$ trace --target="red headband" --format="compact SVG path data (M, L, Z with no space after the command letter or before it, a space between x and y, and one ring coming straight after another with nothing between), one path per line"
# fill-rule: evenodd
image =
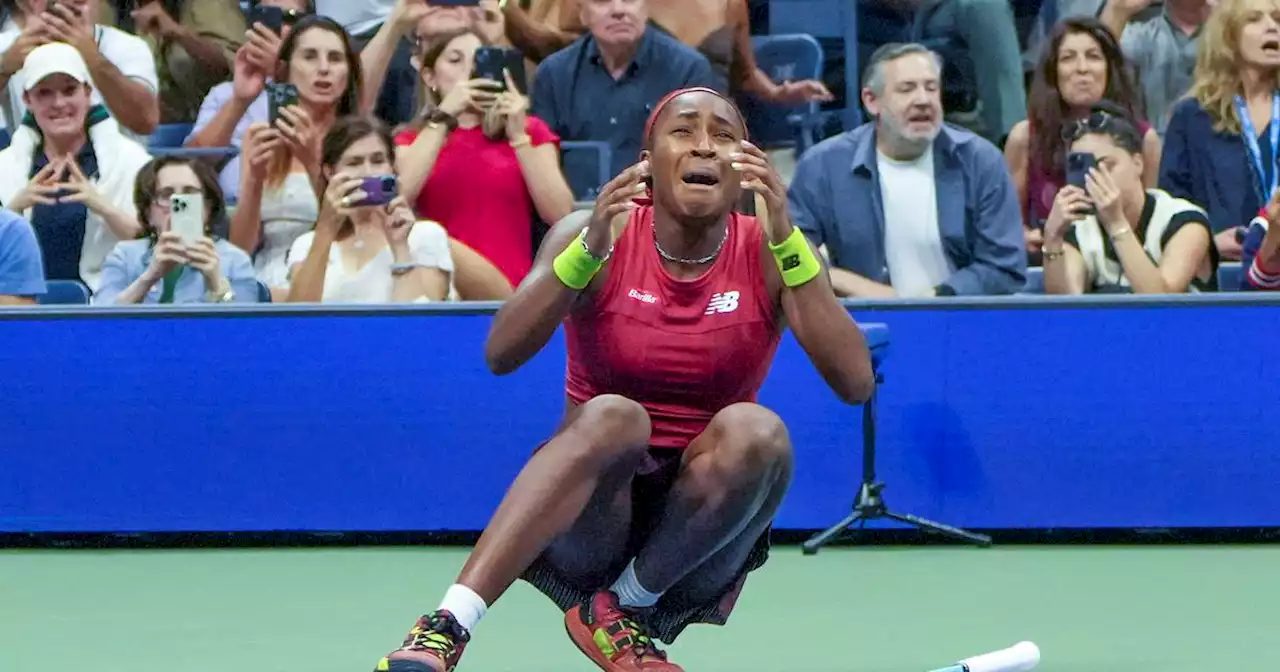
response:
M747 133L747 125L741 112L732 100L718 91L707 87L690 87L673 91L661 99L654 107L644 126L644 132L642 137L643 145L647 147L649 142L652 131L658 117L668 103L679 96L689 93L705 93L713 95L725 101L734 110L743 126L744 134Z

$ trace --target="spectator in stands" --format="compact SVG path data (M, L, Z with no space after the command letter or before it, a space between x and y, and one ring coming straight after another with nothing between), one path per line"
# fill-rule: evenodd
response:
M532 266L534 213L545 222L557 222L573 210L573 196L559 165L558 138L541 119L526 114L527 102L508 74L505 91L496 95L485 86L497 83L472 79L475 51L484 44L475 29L466 29L435 38L420 56L423 83L430 93L428 108L413 127L397 136L402 193L415 204L418 216L440 222L453 238L474 249L501 270L513 287L518 286Z
M645 5L643 10L653 26L700 52L709 62L714 73L712 87L724 92L749 93L762 100L783 105L794 105L809 101L824 102L834 98L822 81L811 79L776 82L757 66L751 38L747 0L680 0L676 2L663 2L656 0L622 0L621 4ZM585 30L587 22L585 5L596 4L608 5L616 0L555 0L537 3L527 12L516 2L506 2L504 6L508 39L526 54L540 61L577 39Z
M361 206L359 200L373 194L362 188L362 179L395 175L395 147L389 130L380 122L358 116L340 121L323 141L323 169L328 185L315 229L296 240L289 256L291 281L290 302L399 303L446 300L453 270L448 239L440 225L431 221L418 221L404 196L396 196L389 204Z
M226 206L213 169L204 162L190 158L162 157L152 161L139 173L133 194L144 238L119 243L104 262L102 282L92 301L96 305L229 303L256 303L258 295L253 266L248 254L215 234L226 216ZM205 237L194 245L185 244L182 237L171 228L171 200L173 196L202 194Z
M1065 294L1130 291L1141 294L1162 294L1216 290L1217 257L1206 213L1200 207L1155 188L1147 190L1143 185L1142 133L1124 116L1125 111L1109 104L1098 106L1090 116L1076 122L1068 132L1070 151L1092 154L1098 164L1086 174L1085 186L1067 185L1060 190L1045 226L1044 277L1046 293Z
M7 210L0 210L0 306L27 305L36 303L38 297L44 295L47 291L40 247L30 224L20 216Z
M285 108L273 126L257 122L248 128L242 155L244 159L238 205L231 222L231 241L243 249L254 252L258 278L273 289L274 294L283 298L288 276L286 257L296 238L313 227L319 214L317 195L324 192L324 181L320 171L321 142L336 120L357 112L361 87L361 71L357 57L342 27L326 17L311 16L299 21L281 45L278 81L292 83L298 88L300 105Z
M232 66L232 80L213 87L202 103L191 134L186 143L186 147L199 148L242 147L244 135L253 123L269 123L269 107L264 87L274 78L278 65L280 47L295 23L303 17L314 13L311 0L260 0L259 6L280 7L285 13L285 23L279 35L259 22L251 26L246 34L246 42L236 52ZM238 199L242 158L238 154L227 162L220 175L220 185L227 200L233 202Z
M1159 0L1106 0L1098 18L1119 38L1124 53L1135 67L1142 90L1147 118L1151 120L1158 131L1163 132L1174 104L1190 89L1196 57L1200 32L1213 7L1212 0L1164 0L1161 13L1141 21L1130 21L1140 12Z
M716 80L706 58L661 30L648 26L647 0L584 0L581 17L589 32L541 63L532 90L532 115L546 122L554 133L565 140L606 142L612 149L611 175L617 175L636 161L641 150L643 126L654 104L672 90L693 86L716 87ZM566 170L575 170L577 157L566 157Z
M396 40L393 55L386 70L385 84L371 94L377 102L374 111L378 117L392 124L406 123L412 119L415 113L414 83L418 80L411 59L413 46L406 40ZM334 19L348 31L357 50L362 51L369 45L380 29L391 17L399 0L316 0L317 10L320 14ZM429 0L408 0L409 4L424 6L430 5Z
M415 55L420 55L423 45L437 36L473 28L484 35L486 42L493 43L491 36L482 33L474 13L463 7L429 5L421 0L397 0L391 14L361 52L364 83L363 93L364 109L374 109L385 86L412 92L418 91L419 72L410 68L407 79L403 69L388 72L398 55L402 44L408 42L413 45ZM421 107L415 94L412 108L415 116ZM414 62L413 67L417 69L421 65ZM411 121L407 118L394 123ZM388 79L389 74L397 78Z
M1263 211L1253 220L1243 245L1242 264L1244 271L1241 286L1223 289L1239 289L1249 291L1280 291L1280 224L1276 224L1280 219L1280 190L1276 190Z
M1118 103L1130 118L1142 119L1140 95L1115 37L1105 26L1090 17L1076 17L1061 21L1053 30L1034 76L1028 106L1028 120L1014 126L1005 146L1005 155L1009 170L1013 175L1022 207L1027 249L1034 261L1038 261L1043 239L1043 225L1065 180L1066 143L1062 135L1075 121L1088 115L1096 104L1105 99ZM1161 150L1159 135L1144 121L1138 121L1138 128L1143 133L1144 185L1155 186Z
M888 44L874 52L864 77L863 102L876 121L818 144L801 158L789 190L789 211L794 222L830 258L832 284L838 295L853 297L930 296L1013 294L1024 286L1026 261L1019 224L1017 197L997 147L969 131L943 124L940 91L940 57L919 44Z
M1171 194L1204 206L1214 230L1216 247L1224 260L1240 260L1244 228L1268 201L1277 184L1277 148L1280 132L1280 29L1272 4L1260 5L1250 0L1223 0L1202 30L1194 80L1189 96L1175 106L1165 133L1166 150L1160 169L1159 185Z
M972 65L978 105L965 124L987 138L997 142L1005 138L1014 126L1026 119L1026 95L1017 30L1009 0L911 0L916 12L929 11L922 21L924 34L930 38L942 37L959 38L963 55Z
M48 280L78 280L96 291L103 261L119 240L133 240L140 231L132 198L136 175L151 158L145 148L125 135L103 106L94 105L90 71L76 49L66 43L48 43L31 51L27 65L18 75L25 87L24 101L30 116L14 134L9 147L0 153L0 203L13 212L25 215L32 224L41 248Z
M154 55L159 83L160 123L191 123L196 119L201 103L212 87L231 78L236 49L243 43L246 28L244 15L236 0L119 0L110 13L110 22L122 29L142 37Z
M103 103L123 128L139 136L149 135L159 122L158 81L153 54L145 41L118 29L93 23L101 0L61 0L46 12L47 0L18 0L14 17L15 27L0 34L0 85L6 85L8 96L0 96L0 111L6 127L12 131L20 126L27 110L24 101L26 83L22 80L20 71L29 53L38 46L53 41L64 42L77 49L91 74L94 93L93 104Z

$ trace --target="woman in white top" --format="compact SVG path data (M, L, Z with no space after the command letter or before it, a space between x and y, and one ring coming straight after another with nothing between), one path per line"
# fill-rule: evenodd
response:
M353 117L338 121L323 143L323 176L328 182L315 230L297 238L288 257L291 285L288 297L289 302L402 303L444 300L449 295L453 267L447 235L436 222L418 221L404 199L400 197L394 179L394 145L389 129L376 119ZM368 178L380 188L365 188ZM378 199L379 192L391 195L391 199ZM361 205L368 198L375 203Z
M287 295L288 273L286 257L295 240L314 226L320 211L316 195L323 191L319 165L320 142L337 119L357 112L361 86L361 71L358 58L343 28L329 18L312 16L299 21L282 43L276 81L297 86L299 105L285 107L273 125L259 123L249 126L244 141L239 202L231 223L230 240L241 248L254 252L258 279L268 285L277 301Z
M1067 184L1057 194L1044 230L1044 277L1046 294L1113 293L1165 294L1215 290L1218 257L1206 213L1200 207L1158 189L1143 190L1143 140L1135 125L1117 109L1102 104L1089 116L1078 121L1065 132L1072 155L1089 154L1097 164L1086 173L1083 187Z

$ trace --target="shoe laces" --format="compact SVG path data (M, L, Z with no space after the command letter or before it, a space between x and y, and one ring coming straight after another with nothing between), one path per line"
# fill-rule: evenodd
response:
M443 659L447 660L454 655L458 648L469 640L469 633L447 612L437 611L420 619L411 630L402 648L406 650L415 650L436 653Z
M644 624L634 619L628 612L616 607L610 607L602 620L612 624L605 629L618 643L629 647L629 651L639 659L648 654L666 661L666 653L658 648L647 628Z

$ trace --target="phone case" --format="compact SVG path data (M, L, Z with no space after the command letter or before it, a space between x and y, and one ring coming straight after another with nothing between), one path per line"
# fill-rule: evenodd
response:
M203 200L198 194L189 196L175 196L172 202L170 212L170 228L182 238L184 245L196 245L204 236L204 223Z

